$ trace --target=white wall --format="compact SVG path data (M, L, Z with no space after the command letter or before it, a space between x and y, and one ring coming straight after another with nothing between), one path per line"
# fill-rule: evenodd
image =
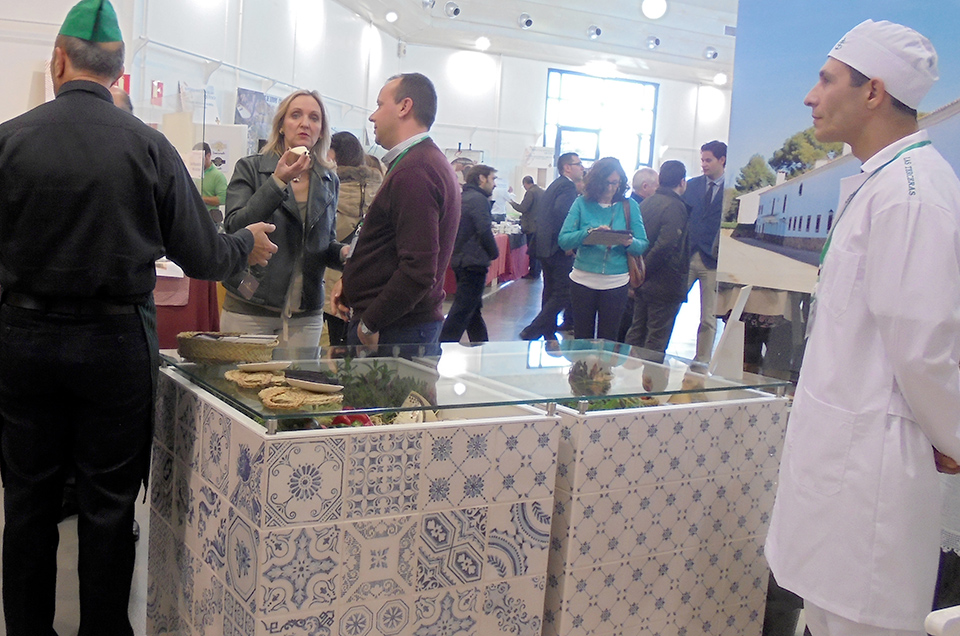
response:
M366 121L384 79L398 72L421 71L435 82L440 99L438 118L432 134L440 147L470 147L485 151L485 161L499 169L502 178L513 179L525 146L541 145L548 68L585 71L580 68L495 55L408 44L405 57L397 56L397 42L332 0L114 0L127 44L127 71L132 75L131 93L138 116L149 122L160 123L163 114L178 111L177 82L197 88L212 84L219 104L221 121L232 124L238 86L283 97L296 87L317 89L325 96L332 127L360 134L362 142L373 144ZM8 119L42 102L42 72L59 25L74 0L33 0L29 3L5 3L0 12L0 58L9 62L0 66L0 120ZM639 77L660 84L654 165L671 158L685 162L691 175L699 174L699 145L712 139L727 140L730 91L685 82ZM165 94L162 106L150 106L151 82L163 81Z

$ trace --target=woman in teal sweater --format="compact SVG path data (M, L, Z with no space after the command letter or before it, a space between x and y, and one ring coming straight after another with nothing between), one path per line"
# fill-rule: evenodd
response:
M570 278L575 338L616 340L620 321L627 300L629 277L627 254L642 255L649 245L644 229L639 207L633 199L624 197L627 185L627 177L619 161L611 156L597 160L584 179L584 194L576 199L569 212L560 231L558 242L560 249L577 251ZM608 235L599 244L594 244L597 236L587 242L587 237L597 230L611 230L624 232L618 235Z

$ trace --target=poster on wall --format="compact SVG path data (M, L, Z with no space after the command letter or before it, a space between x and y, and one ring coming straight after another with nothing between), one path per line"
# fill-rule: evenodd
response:
M262 92L243 88L237 88L237 103L235 112L234 123L248 125L248 134L247 155L257 153L269 137L272 120L281 99L277 97L266 95Z
M928 37L938 51L940 79L920 105L920 127L928 130L936 147L960 173L960 43L952 28L960 18L960 3L939 3L936 12L917 11L912 4L889 0L853 0L842 3L818 0L798 4L771 3L766 0L740 0L726 182L735 188L734 222L725 223L721 231L717 279L720 283L719 315L723 315L735 299L738 285L755 285L746 309L748 332L759 333L767 353L776 348L769 339L782 327L781 368L796 372L802 355L807 296L816 284L820 253L837 214L840 179L860 171L860 162L841 144L818 143L813 134L811 109L803 103L831 49L846 32L865 19L888 20L906 25Z
M221 123L218 103L213 86L209 85L203 88L194 88L181 81L178 85L180 101L180 111L193 113L193 122L198 123L217 124Z
M920 12L902 2L890 0L856 0L839 4L823 0L794 4L770 3L763 0L741 0L739 7L735 74L727 164L727 185L734 184L739 205L735 228L722 229L718 280L809 293L816 281L820 252L835 218L841 178L860 172L860 161L846 153L842 144L819 143L813 135L811 110L803 103L832 47L849 29L866 19L889 20L907 25L928 37L938 51L940 78L921 105L920 127L929 128L935 144L946 157L960 140L947 131L958 125L945 123L942 111L929 119L924 116L946 108L960 98L960 45L951 26L960 18L960 3L942 3L936 12ZM960 156L947 158L960 173Z

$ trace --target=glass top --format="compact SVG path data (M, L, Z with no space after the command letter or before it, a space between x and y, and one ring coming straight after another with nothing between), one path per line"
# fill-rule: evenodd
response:
M270 371L250 379L262 385L245 389L225 376L238 369L237 363L200 363L181 360L175 350L162 351L164 360L192 380L249 416L261 422L280 421L280 429L338 427L342 425L390 422L402 412L426 412L471 407L558 403L585 410L647 406L672 402L685 403L726 399L748 389L782 391L790 382L744 373L737 379L722 378L689 361L610 341L569 339L557 341L534 341L492 342L470 346L445 342L440 357L415 355L422 351L371 351L365 348L333 347L291 350L274 348L273 361L290 361L289 370L326 372L328 381L344 388L332 394L297 391L291 393L308 398L297 407L297 396L283 407L264 399L264 388L287 385L283 370ZM270 394L283 394L284 390L272 390Z

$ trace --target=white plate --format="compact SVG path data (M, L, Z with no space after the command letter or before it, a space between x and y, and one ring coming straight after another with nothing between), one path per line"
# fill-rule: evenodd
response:
M268 362L261 362L243 363L236 365L239 370L250 372L277 371L288 368L293 363L290 361L272 361Z
M334 393L342 390L343 386L341 385L325 384L290 378L286 378L286 382L291 386L318 393Z

